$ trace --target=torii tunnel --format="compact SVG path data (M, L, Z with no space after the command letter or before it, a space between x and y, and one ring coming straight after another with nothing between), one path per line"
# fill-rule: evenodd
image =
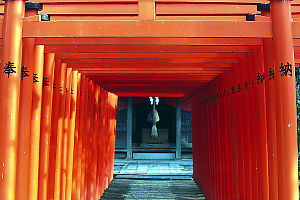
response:
M300 62L300 2L296 0L209 0L29 0L7 0L0 3L1 58L0 91L0 200L22 200L99 199L113 178L116 125L116 112L118 97L175 97L181 99L181 105L192 109L193 133L193 178L208 200L299 200L296 98L295 81L295 68Z

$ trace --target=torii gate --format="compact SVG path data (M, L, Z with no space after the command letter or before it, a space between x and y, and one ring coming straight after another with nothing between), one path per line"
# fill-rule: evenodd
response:
M158 96L183 97L184 103L192 105L193 127L194 179L204 192L207 199L224 199L299 200L297 152L297 125L295 97L295 65L299 63L300 23L297 19L300 7L298 2L271 0L270 12L265 0L148 0L109 0L41 0L29 1L39 4L28 4L25 12L25 0L6 0L1 28L2 38L0 85L0 124L2 136L0 146L1 175L0 180L0 199L88 199L99 198L112 179L117 96Z

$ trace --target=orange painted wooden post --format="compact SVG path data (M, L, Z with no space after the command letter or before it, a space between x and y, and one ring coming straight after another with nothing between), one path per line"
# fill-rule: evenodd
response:
M108 173L109 178L109 182L110 184L113 179L114 161L115 142L116 130L116 111L117 101L117 97L115 94L111 93L109 93L110 95L110 119L109 123L110 131L110 137L109 142L110 146L109 159L109 175Z
M93 147L94 127L94 103L95 89L94 84L90 79L90 86L89 105L89 128L88 135L86 139L87 143L87 165L86 172L87 180L86 184L87 192L87 199L89 199L93 198L94 188L92 178L95 174L91 173L93 172Z
M108 122L109 130L109 152L108 156L109 162L108 180L109 184L112 180L113 178L113 166L114 168L113 161L114 156L115 134L116 134L115 131L115 109L116 103L115 96L114 94L109 92L108 96L109 98L109 116L110 118Z
M217 118L219 125L218 137L219 149L219 163L220 167L219 168L221 180L220 181L222 185L220 189L221 198L224 200L226 200L226 195L225 197L226 191L225 193L226 188L225 181L225 165L224 161L225 157L224 147L223 141L224 143L223 137L223 116L223 106L221 97L220 92L221 88L222 88L220 84L221 83L220 76L217 80L217 92L216 90L217 95L217 99L219 107L218 110L218 118ZM222 120L219 119L221 119L222 117Z
M107 142L106 165L106 172L107 184L106 188L107 188L110 182L110 168L111 170L110 163L110 156L111 146L110 142L111 134L111 124L110 126L111 120L111 93L109 92L107 92L107 119L106 123L107 137Z
M227 148L225 142L224 136L226 135L224 125L225 121L224 112L224 97L222 92L223 90L223 86L222 86L224 77L222 76L223 77L219 77L217 81L218 87L217 94L217 98L219 102L219 118L218 118L220 126L219 128L220 154L220 161L221 165L220 166L221 170L222 184L222 199L225 200L227 199L227 197L229 190L227 190L228 188L227 180L228 176L226 173L226 152Z
M204 143L205 138L206 128L205 123L205 119L203 116L205 112L204 109L204 104L202 91L198 91L198 93L193 96L192 99L192 118L194 122L192 125L193 125L192 129L194 130L193 133L194 143L192 144L193 146L193 167L194 165L193 172L193 176L195 181L198 186L202 188L203 193L206 195L206 188L203 184L203 181L207 181L205 176L203 172L204 171L204 167L205 161L203 158L205 150L205 141ZM198 138L202 138L201 140Z
M100 93L100 116L99 133L99 137L100 135L99 142L99 158L100 156L99 165L99 176L98 180L99 184L100 196L103 194L104 190L104 147L105 149L104 142L104 121L105 117L104 112L104 100L105 92L103 88L101 88Z
M252 56L250 53L248 56L248 66L247 68L248 72L249 88L248 92L249 96L249 123L251 124L250 129L250 134L251 156L251 163L252 183L252 198L255 200L259 199L258 198L258 171L257 158L258 160L257 154L258 154L257 150L256 139L257 139L256 134L257 130L256 126L256 116L257 118L256 112L256 108L255 101L257 97L256 96L255 85L256 77L255 72L253 66L253 61Z
M85 119L83 135L82 142L82 184L81 193L82 199L86 199L86 184L87 178L86 174L87 158L87 147L86 142L88 131L88 126L89 128L88 121L89 103L89 80L90 79L86 78L85 91L85 115L84 119Z
M22 57L23 61L22 65L25 73L22 75L21 73L21 79L20 102L19 118L18 141L23 141L18 143L17 164L16 181L16 200L28 200L29 196L28 183L29 172L30 140L30 131L31 127L29 121L31 120L32 98L32 82L33 72L34 58L35 38L23 38L23 55Z
M236 66L233 67L229 78L230 82L229 91L230 95L229 99L230 111L230 137L232 148L231 155L232 153L232 164L233 192L233 199L239 199L240 197L240 193L239 174L240 172L238 160L238 156L239 152L238 147L238 143L237 136L238 132L237 115L237 110L236 106L238 105L237 98L235 92L236 94L235 84L236 86L235 75Z
M87 105L88 87L88 81L86 77L84 80L83 78L84 83L83 84L83 94L82 92L83 98L83 105L82 109L83 111L81 116L80 114L82 124L80 125L81 131L81 153L81 174L80 191L80 195L81 199L85 199L84 185L85 179L85 158L86 160L85 153L85 145L86 129L87 109Z
M243 124L244 105L242 101L242 96L241 79L241 75L240 71L241 65L239 64L235 66L234 75L234 81L235 79L233 86L235 91L236 101L237 103L235 107L236 111L236 118L237 122L236 126L236 136L238 148L238 171L239 181L240 199L246 199L245 196L246 185L245 180L245 165L244 160L245 162L244 147L244 140L243 142L244 133L243 129L244 123Z
M110 182L110 175L111 167L110 163L111 153L111 145L112 129L111 123L112 119L112 107L111 102L112 104L111 94L112 93L108 92L108 96L107 113L108 116L107 125L108 132L107 137L108 152L107 153L107 172L108 186Z
M65 89L65 107L63 127L62 145L61 158L61 179L60 194L60 198L61 200L65 200L66 196L66 182L67 162L67 153L68 137L69 125L70 113L71 93L70 95L71 90L72 74L72 68L67 68Z
M245 162L244 160L245 178L245 199L252 199L252 181L251 160L251 154L252 152L250 142L251 139L250 134L249 111L249 81L247 59L246 60L245 58L240 61L241 65L240 72L241 81L240 82L242 90L242 94L243 114L243 121L245 122L243 125L243 131L244 151L244 156Z
M50 200L54 200L55 177L56 155L57 141L57 134L58 118L59 106L60 100L59 102L60 94L60 89L61 69L61 59L56 59L55 62L54 78L53 87L52 109L51 123L50 144L49 157L49 161L48 182L48 199Z
M256 136L256 140L255 140L257 148L257 159L258 181L258 199L264 200L269 199L268 168L267 138L266 116L265 93L265 76L263 63L262 46L254 49L253 57L254 63L253 68L254 72L253 76L255 83L255 87L256 98L255 96L256 101L254 102L255 108L255 118L256 130L255 132Z
M104 92L104 119L104 128L103 126L104 134L104 140L103 138L104 144L104 149L103 153L104 159L103 164L104 162L103 169L103 176L104 188L105 190L108 186L108 174L107 170L108 162L107 163L108 157L108 93L105 89Z
M33 69L33 86L32 95L31 128L31 142L29 170L29 199L35 200L38 196L38 180L39 160L39 156L40 134L41 112L42 96L43 76L44 56L44 45L36 45L35 50L35 61Z
M265 79L266 79L265 85L266 103L266 109L267 131L267 135L268 157L268 167L269 189L269 199L278 200L278 163L277 148L276 125L276 107L275 96L276 90L274 80L275 76L274 75L275 66L273 52L273 44L272 39L268 38L268 39L264 38L263 40L264 48L263 46ZM262 16L272 17L269 9L266 9L261 11Z
M298 174L298 160L297 137L297 119L295 99L296 99L295 80L295 72L294 67L295 67L292 24L291 11L291 1L277 1L271 0L271 10L272 22L273 36L274 54L276 70L275 71L275 82L276 92L275 96L276 102L276 133L278 145L278 181L279 185L278 188L279 200L287 199L294 200L299 199Z
M18 132L19 105L20 85L21 64L22 52L22 29L25 0L17 0L15 1L6 1L5 4L4 16L2 33L3 39L0 80L0 96L1 100L0 109L0 124L2 135L0 146L0 199L15 199L16 179L17 142Z
M83 199L83 192L82 188L83 184L83 173L82 168L84 160L83 159L83 142L85 122L86 110L86 97L85 99L86 93L86 79L84 75L83 74L81 81L80 101L80 116L79 135L79 139L78 153L79 151L78 159L79 157L78 166L78 174L77 189L79 198L77 199Z
M58 113L57 132L56 151L55 172L55 179L54 196L54 200L58 200L60 199L61 179L61 172L62 152L62 147L64 118L65 112L65 96L66 78L67 64L62 62L61 66L60 83L56 86L59 87L59 106Z
M223 200L222 193L223 188L222 190L223 185L222 182L221 165L221 161L220 142L220 130L219 117L220 113L219 112L220 104L219 100L217 96L218 86L218 80L215 80L213 84L214 84L212 89L213 93L213 114L214 112L213 119L213 123L214 133L213 131L214 137L215 152L215 156L216 162L215 160L216 170L216 183L217 195L217 199Z
M109 93L110 92L106 91L107 94L106 95L107 100L106 103L106 128L105 126L106 132L106 148L107 146L106 153L106 165L105 169L106 183L106 188L108 188L109 184L109 177L110 171L109 160L110 144L109 146L110 132L110 115L109 100Z
M101 185L101 164L102 160L101 147L102 134L101 136L102 130L102 125L101 127L102 119L102 98L101 100L102 94L102 89L103 88L99 87L99 101L98 99L99 107L99 118L98 123L99 121L98 130L98 141L97 139L98 147L98 151L97 160L98 158L97 165L97 184L98 198L100 198L102 194Z
M206 196L208 195L209 187L209 180L208 173L207 173L209 169L208 167L207 148L207 120L205 116L206 116L206 106L205 95L203 90L196 95L198 96L193 97L192 108L193 109L192 114L192 118L193 120L197 119L201 124L197 123L193 123L193 130L196 132L193 132L193 137L197 139L193 141L202 142L197 144L196 143L196 142L192 144L193 146L193 152L194 152L193 156L195 159L193 159L193 165L196 166L202 165L201 167L201 171L199 172L194 168L193 172L195 175L195 180L199 186L203 188L203 192ZM197 159L196 160L197 154L201 154L201 159ZM202 138L201 140L199 139Z
M97 181L98 171L98 166L97 168L98 162L98 144L99 134L98 136L99 128L99 99L100 89L98 85L95 85L95 89L94 106L94 123L93 148L93 174L92 174L94 189L94 193L93 198L95 198L95 199L99 198L98 193Z
M92 136L91 137L91 142L92 140L91 147L91 162L92 170L90 171L90 175L91 181L90 179L91 185L91 198L96 198L96 175L97 171L96 168L97 156L96 152L97 154L96 148L97 150L96 142L97 132L96 132L98 128L97 125L99 124L97 123L98 117L98 113L96 101L98 93L97 88L98 86L95 84L93 84L93 98L90 100L92 100L93 110L93 118L92 122L93 124L93 128L91 131Z
M215 199L217 199L217 171L216 160L215 137L214 133L215 129L215 125L213 119L215 113L213 112L214 104L212 96L213 94L212 88L213 83L211 83L208 87L208 91L209 91L208 95L209 103L209 129L210 139L211 147L210 145L211 151L212 170L212 186L211 184L212 190L212 197Z
M224 105L225 121L225 132L227 132L225 139L227 143L228 148L227 152L228 156L228 164L227 162L228 168L228 175L229 189L229 193L228 195L230 200L233 199L234 192L233 177L233 160L232 155L233 157L232 150L231 131L231 127L230 108L230 100L229 89L231 84L230 83L231 71L230 71L225 74L224 87L223 95L225 90L225 95L224 99L225 101Z
M212 89L212 85L211 83L208 87L208 111L209 129L208 133L209 135L210 148L211 170L211 198L213 199L217 199L217 176L216 171L217 173L216 164L216 159L215 140L214 134L213 111L213 100L212 96L213 94Z
M97 130L96 143L97 147L96 148L97 154L96 163L97 161L96 168L97 172L96 179L96 192L97 196L96 196L99 200L100 196L100 190L99 181L100 164L99 166L100 158L100 141L100 126L101 120L100 122L101 112L101 97L100 95L101 89L99 85L97 87L98 92L97 93L97 106L98 118L96 123L98 124L97 126Z
M100 173L100 155L101 157L100 150L100 131L101 131L100 127L101 120L100 122L101 114L101 96L100 92L101 90L100 86L97 86L97 91L98 89L97 96L97 102L96 100L97 106L98 106L96 111L98 112L98 118L96 124L97 122L97 131L96 129L97 134L96 138L97 152L96 154L97 158L96 171L97 169L96 176L96 198L99 199L100 197L100 192L101 194L100 187L99 179Z
M229 164L228 155L228 137L227 126L226 105L226 98L225 98L227 94L225 85L226 77L227 76L223 75L218 82L218 86L219 90L218 91L218 96L220 103L220 115L219 120L221 124L220 127L220 140L221 144L222 162L222 172L223 182L222 180L223 187L222 196L223 194L223 199L229 200L230 199L229 194L230 194L229 185L229 175L228 162Z
M40 148L39 170L39 174L38 199L41 200L47 200L48 184L49 160L50 139L51 123L52 106L53 88L54 72L54 68L55 60L54 62L55 54L53 53L46 53L45 56L44 68L43 79L42 86L43 84L42 101L41 127Z
M114 180L113 179L114 171L114 166L115 150L116 135L116 131L117 115L118 100L118 96L114 94L112 94L113 100L113 109L112 113L113 123L112 121L113 131L112 145L111 160L111 166L112 170L111 168L110 181Z
M78 189L78 183L80 180L79 168L80 164L79 165L80 159L80 154L79 149L80 143L79 145L80 139L79 141L80 131L80 109L82 101L81 99L82 93L81 88L82 78L81 73L78 73L77 86L77 91L76 89L77 94L76 103L76 114L75 121L74 140L74 153L72 179L72 199L79 200L80 198L80 189Z
M32 91L33 83L32 85L33 69L34 61L35 39L33 38L23 38L23 49L21 75L21 80L20 103L20 108L19 112L20 114L19 118L18 143L17 164L16 185L16 199L28 200L29 196L29 178L29 167L30 145L30 135L31 123L27 123L31 121L32 99ZM25 17L37 15L38 10L30 10L26 9Z
M212 188L213 182L213 178L212 174L213 168L211 153L211 137L209 133L210 129L209 106L209 101L208 96L209 96L208 92L208 88L206 87L205 86L204 92L206 101L205 110L206 126L207 144L207 149L208 167L208 176L209 180L208 193L208 198L212 198L213 191Z
M268 155L268 162L269 184L269 198L273 200L278 200L278 163L277 149L276 126L276 111L275 92L276 94L275 87L274 78L272 74L275 66L274 64L273 49L273 43L271 39L264 39L264 60L266 81L265 85L266 89L266 101L267 133Z
M93 188L92 198L98 198L96 197L97 189L96 185L97 167L97 146L96 141L97 141L98 123L98 117L99 119L98 110L98 97L97 99L98 93L98 85L96 84L94 84L94 96L92 100L94 109L93 129L92 135L93 133L92 142L92 155L91 153L92 159L92 166L91 181Z
M209 127L209 123L207 115L208 111L208 105L206 93L206 89L207 88L203 89L204 100L205 102L204 109L205 127L205 134L206 152L205 150L207 162L206 168L207 176L207 197L210 198L211 194L211 163L210 156L209 152L210 152L209 133L208 135Z
M88 199L90 194L89 190L90 188L90 164L90 139L91 133L90 133L92 126L92 116L93 112L91 99L92 99L93 90L92 86L93 84L92 80L88 80L87 89L88 93L87 94L87 108L86 127L86 133L84 139L84 144L85 164L84 171L85 175L84 188L85 198Z
M66 200L71 200L72 188L72 179L73 161L74 143L75 123L76 116L76 112L77 92L78 71L73 71L72 74L72 80L70 94L71 92L70 112L70 116L68 133L67 154L67 166L66 171L67 169L66 176L67 174L66 185Z

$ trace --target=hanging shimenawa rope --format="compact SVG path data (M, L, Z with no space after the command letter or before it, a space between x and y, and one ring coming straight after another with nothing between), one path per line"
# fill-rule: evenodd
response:
M155 101L153 104L152 119L152 123L153 123L152 127L151 136L155 138L159 137L158 136L157 127L156 128L156 123L160 120L159 117L157 110L155 108Z

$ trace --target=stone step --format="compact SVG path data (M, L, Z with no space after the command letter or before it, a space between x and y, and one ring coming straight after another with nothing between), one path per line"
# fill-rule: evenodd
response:
M113 200L117 199L130 200L148 199L154 200L158 199L164 200L168 199L169 200L191 199L196 200L206 200L201 190L197 187L196 183L192 180L166 180L162 179L160 180L142 179L144 180L138 179L121 179L115 178L111 183L104 193L100 199L103 200Z

